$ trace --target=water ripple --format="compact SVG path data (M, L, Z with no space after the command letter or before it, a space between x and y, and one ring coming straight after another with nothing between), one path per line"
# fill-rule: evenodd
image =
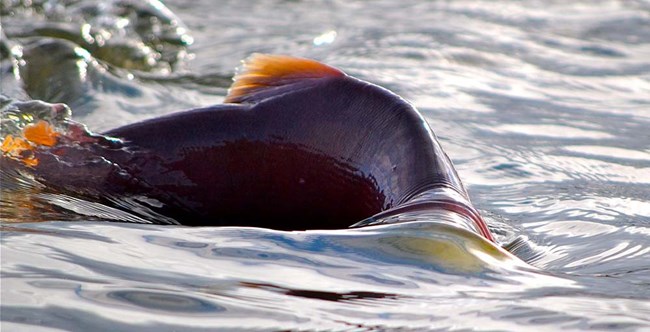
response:
M160 1L3 2L0 58L1 92L17 99L40 99L70 103L75 119L99 130L183 109L221 102L239 61L254 52L282 53L321 59L359 77L394 90L421 109L454 162L474 201L502 242L513 241L507 248L537 268L487 256L479 241L453 242L440 235L427 237L422 229L367 233L353 231L294 233L236 228L210 229L88 222L92 215L101 217L106 209L51 192L36 197L44 188L35 180L3 164L0 170L2 234L2 330L156 331L165 330L201 331L243 329L292 330L470 330L479 327L498 330L645 330L648 326L650 215L650 134L650 7L646 1L548 1L494 2L470 0L448 2L394 1L266 2L174 0ZM122 202L124 221L147 215L135 198ZM76 223L7 224L8 221L81 220Z

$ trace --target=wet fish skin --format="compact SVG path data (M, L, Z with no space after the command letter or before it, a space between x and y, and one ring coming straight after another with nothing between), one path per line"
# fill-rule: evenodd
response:
M237 75L224 104L170 114L117 128L98 135L86 132L83 125L68 123L68 132L62 133L42 122L27 126L22 134L35 133L16 140L19 144L3 146L3 153L18 158L26 152L30 155L30 166L48 185L109 204L128 202L123 208L130 208L133 198L145 203L154 216L161 215L187 225L206 226L253 226L285 230L330 229L386 224L436 215L447 222L480 234L491 241L492 237L480 215L473 206L450 160L443 151L428 123L410 103L386 89L347 75L335 68L310 60L283 56L257 55L245 62L243 72Z

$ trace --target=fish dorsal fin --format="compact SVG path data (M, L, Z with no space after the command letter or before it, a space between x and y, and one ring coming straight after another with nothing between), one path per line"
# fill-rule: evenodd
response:
M342 71L314 60L281 55L258 54L254 54L245 60L238 74L234 77L234 81L224 102L227 103L234 103L255 102L273 95L280 89L311 79L317 79L329 77L341 77L345 75Z

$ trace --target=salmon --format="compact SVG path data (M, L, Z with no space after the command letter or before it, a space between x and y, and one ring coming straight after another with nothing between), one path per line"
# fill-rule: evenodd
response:
M346 74L338 69L313 60L277 55L256 54L245 60L223 104L175 113L109 130L102 135L117 139L119 146L92 148L94 153L109 161L112 168L94 175L94 190L111 195L140 195L157 202L152 209L185 225L202 226L250 226L284 230L335 229L384 224L426 218L438 219L472 231L491 241L493 237L479 212L474 208L458 175L427 122L414 106L389 90ZM39 127L34 139L49 144L55 141L42 135L49 133L47 128ZM32 156L29 162L36 168L45 165ZM72 176L57 177L56 183L71 181Z

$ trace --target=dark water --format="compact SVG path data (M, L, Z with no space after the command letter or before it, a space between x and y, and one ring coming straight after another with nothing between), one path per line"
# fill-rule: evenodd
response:
M2 93L12 98L64 102L71 107L74 119L97 131L178 110L221 102L239 61L254 52L282 53L319 59L363 79L385 86L413 102L429 120L499 242L510 246L527 264L467 233L453 231L436 224L408 224L358 230L285 232L247 228L200 228L103 222L94 209L60 194L24 194L39 186L25 174L10 172L2 165L1 314L2 331L162 331L261 330L485 330L494 331L601 330L650 331L650 5L643 1L566 2L531 1L493 2L470 1L428 2L172 1L163 5L154 1L48 1L18 2L2 0L1 15ZM32 121L29 117L18 119L3 117L3 131L10 131L12 121ZM83 208L95 211L91 219Z

